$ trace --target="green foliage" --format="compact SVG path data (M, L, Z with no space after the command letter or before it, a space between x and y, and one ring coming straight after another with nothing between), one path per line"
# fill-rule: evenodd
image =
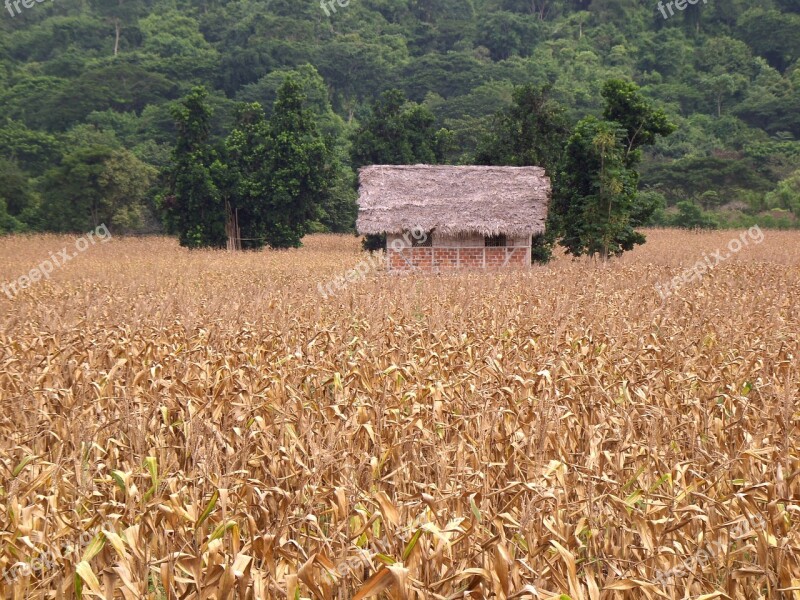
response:
M356 200L356 179L352 170L346 165L344 151L340 154L334 150L330 156L330 180L327 192L322 196L318 208L317 221L321 227L320 231L325 231L335 233L354 233L358 208ZM333 147L333 142L327 141L328 148Z
M412 0L358 0L326 17L319 4L288 1L89 0L75 3L42 3L16 17L0 19L0 156L17 165L33 189L58 192L41 207L69 215L89 204L72 200L79 161L62 170L64 160L100 160L97 148L131 152L140 161L167 174L157 187L141 186L143 213L119 213L118 221L132 228L141 216L147 222L152 196L158 196L165 230L177 231L178 219L170 189L175 183L215 216L238 194L237 168L225 149L225 140L237 127L235 104L259 102L270 119L279 88L288 75L296 77L327 151L324 191L318 196L308 227L314 230L353 231L355 217L354 172L359 166L376 162L470 163L477 155L486 164L542 164L558 178L558 143L545 137L549 107L560 106L567 124L593 115L621 125L625 168L642 172L642 183L662 194L669 206L692 198L732 223L786 203L776 188L800 166L792 145L800 144L800 15L796 0L734 0L693 4L665 22L655 7L636 0ZM166 153L181 135L171 112L196 85L209 90L205 102L211 114L199 166L182 154L182 163L172 163ZM207 230L193 222L184 243L221 246L225 218ZM30 206L15 222L34 230L56 225L40 211L35 191ZM632 223L659 222L662 209L648 209L652 196L638 194L631 213ZM91 193L112 194L112 188L93 185ZM673 136L662 138L673 122L680 128ZM535 90L549 90L541 107ZM266 166L257 184L266 190ZM119 202L109 196L95 201L113 205ZM122 161L134 174L141 165ZM780 212L773 222L787 223ZM745 203L747 215L736 211ZM641 85L639 93L627 81Z
M42 180L42 202L40 208L40 219L48 230L78 233L83 232L102 224L118 232L136 231L143 226L146 210L144 203L146 194L156 174L155 169L143 163L128 151L101 145L86 145L77 148L63 157L60 165L47 172Z
M774 190L765 195L765 203L768 209L782 209L792 212L796 217L800 217L800 169L787 178L780 182Z
M0 234L6 234L21 231L23 228L22 224L16 219L8 213L6 200L0 195Z
M666 221L665 211L667 204L665 196L656 190L648 189L638 191L636 200L632 209L630 218L632 227L643 227L665 225Z
M319 130L325 138L327 147L330 151L330 181L327 191L320 199L318 208L316 228L321 231L328 231L341 233L354 231L357 208L355 200L354 175L349 165L349 145L345 136L348 128L343 119L332 110L324 80L312 65L307 64L292 70L277 70L263 77L257 82L244 87L237 97L249 101L258 101L271 112L279 90L288 75L293 77L301 87L304 100L303 104L310 112Z
M24 231L27 224L35 222L36 199L27 176L21 170L15 162L0 158L0 233L7 233Z
M409 164L436 164L444 157L450 134L445 131L437 131L434 126L435 118L428 108L407 100L400 90L391 90L384 93L373 105L369 115L353 136L351 152L351 159L356 168L367 165L378 164L404 165ZM364 250L373 251L385 246L385 235L367 235L362 243Z
M657 136L667 136L674 132L676 127L671 123L663 110L654 108L651 102L646 99L634 82L619 80L610 80L603 86L602 95L606 102L603 118L607 121L618 123L624 129L625 159L626 166L632 167L638 164L641 157L639 149L644 146L650 146L654 144Z
M212 174L212 167L217 160L217 154L210 142L210 125L212 112L207 103L208 92L203 88L197 87L173 110L178 132L173 158L173 167L170 177L172 194L163 200L163 205L182 246L193 248L209 247L214 248L224 248L227 243L225 224L225 208L222 197Z
M328 193L331 177L331 163L329 150L317 128L310 110L304 106L305 99L299 82L290 75L279 90L272 114L269 121L270 142L266 158L268 177L265 182L269 191L266 207L270 218L266 222L265 239L272 248L300 247L302 236L309 231L310 224L318 215L319 200Z
M732 153L728 156L694 157L683 158L671 163L651 167L643 178L643 182L649 185L660 184L670 199L679 200L697 197L709 189L719 190L720 195L728 195L731 191L747 189L765 192L771 188L770 178L751 160L739 158L737 154ZM723 189L729 193L723 194Z
M425 107L407 100L404 94L399 90L389 90L381 95L372 107L369 117L362 124L353 136L351 155L353 164L357 168L365 165L378 164L392 164L399 165L420 163L427 164L436 164L442 156L438 153L437 134L434 115Z
M15 162L0 158L0 195L5 201L5 209L10 216L16 217L20 217L28 211L35 203L35 199L28 178Z
M24 170L33 174L37 174L48 168L60 157L62 146L54 136L44 132L30 129L18 121L8 120L0 129L0 156L14 161Z
M538 88L530 83L515 89L511 106L498 113L478 147L475 158L476 164L519 166L543 166L548 174L554 174L561 159L566 141L570 132L565 109L558 103L551 99L549 87Z
M788 14L773 8L754 6L740 16L737 23L737 28L741 35L743 40L752 47L754 52L766 58L772 66L782 72L800 57L800 40L797 33L800 28L800 14Z
M554 213L558 218L563 236L559 243L574 256L598 254L602 257L616 256L644 242L644 236L634 231L630 216L635 207L637 174L626 166L627 152L626 131L613 122L601 121L594 117L588 117L578 123L568 143L553 206Z
M541 166L557 186L558 169L570 131L565 110L562 106L550 98L550 87L539 88L529 84L515 89L512 95L512 104L495 116L489 130L479 142L475 158L476 164L518 166ZM558 222L551 210L546 232L532 239L532 262L547 263L552 257L552 249L558 234Z
M714 229L718 227L718 222L714 217L705 212L695 203L691 201L682 201L677 204L678 213L669 220L669 224L676 227L688 229Z
M611 80L602 87L606 105L602 121L594 117L587 117L579 122L568 144L554 194L552 228L557 226L562 238L559 243L575 256L585 255L616 256L645 241L645 237L634 228L650 221L659 207L659 201L651 195L638 194L640 147L654 145L657 136L667 136L675 130L664 112L655 108L643 96L635 84L619 80Z
M141 49L143 56L142 65L150 71L161 74L173 81L177 80L182 81L205 80L211 77L219 67L219 52L203 37L196 19L173 10L162 10L153 12L141 21L142 42Z
M266 118L262 106L256 102L241 105L237 112L235 125L218 152L210 143L210 127L212 112L207 102L208 93L202 88L195 89L175 111L179 136L173 159L172 182L173 195L160 199L182 244L191 247L224 247L237 233L243 249L300 247L302 236L318 226L314 222L324 221L333 229L347 230L354 215L352 194L341 194L349 182L338 182L346 175L318 129L314 115L308 107L302 83L294 75L288 75L278 90L270 118Z
M221 187L239 226L243 249L256 249L264 247L266 240L266 222L269 217L266 210L268 191L264 186L269 177L269 166L266 160L271 142L269 128L262 106L256 102L241 106L238 112L236 127L227 138L225 145L228 168L220 162L216 163L216 180L222 182Z
M503 11L492 11L487 16L477 35L476 42L489 50L494 60L502 60L514 55L528 55L533 47L535 47L541 36L543 28L540 20L532 15L521 15L513 12Z

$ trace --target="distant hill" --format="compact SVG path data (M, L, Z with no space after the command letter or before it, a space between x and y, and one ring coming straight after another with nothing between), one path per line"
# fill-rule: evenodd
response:
M215 135L226 132L237 101L260 101L268 110L283 75L294 68L321 76L328 98L316 98L320 116L328 107L327 133L345 137L364 115L368 104L381 92L394 86L433 111L439 126L454 131L455 149L449 162L467 162L493 114L509 103L513 86L528 82L552 85L552 96L565 105L574 121L601 108L600 86L612 76L634 79L651 99L665 107L680 129L651 150L644 162L642 184L674 206L681 200L694 200L710 211L733 202L738 209L719 212L747 222L771 208L788 211L787 224L800 215L800 43L800 0L707 0L697 3L630 0L324 0L320 2L300 0L59 0L31 6L5 4L0 22L0 228L58 229L59 202L69 202L70 169L64 164L89 164L102 147L135 179L146 183L143 201L152 205L157 171L168 162L175 131L169 107L196 84L208 87L215 108ZM132 215L130 228L152 228L152 219Z

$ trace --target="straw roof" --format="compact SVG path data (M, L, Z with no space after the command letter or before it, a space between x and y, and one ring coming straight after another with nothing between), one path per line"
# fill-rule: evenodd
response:
M544 232L551 189L550 181L541 167L443 166L416 165L412 166L393 166L375 165L361 168L359 172L360 186L358 230L361 234L398 233L419 228L449 235L463 235L473 233L484 235L528 235Z

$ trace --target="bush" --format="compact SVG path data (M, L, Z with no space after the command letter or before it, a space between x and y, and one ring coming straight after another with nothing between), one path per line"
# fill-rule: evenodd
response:
M682 201L677 204L678 214L672 216L670 220L670 225L676 227L688 229L715 229L720 227L716 217L709 213L704 212L698 205L691 201Z

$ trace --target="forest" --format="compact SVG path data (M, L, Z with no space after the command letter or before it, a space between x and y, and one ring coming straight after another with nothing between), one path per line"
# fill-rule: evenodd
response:
M270 141L299 127L316 141L303 151L318 152L325 177L306 191L318 199L303 206L305 229L262 232L268 243L296 245L303 232L354 232L357 167L379 159L457 164L524 164L524 150L514 147L526 134L514 112L542 91L568 128L609 111L603 92L609 81L631 81L675 130L642 147L635 193L649 209L641 225L796 228L800 219L800 0L704 0L695 4L629 0L321 0L64 0L41 2L7 2L0 19L0 232L83 232L104 223L117 234L176 233L175 189L188 183L180 177L181 146L193 124L187 108L193 100L205 118L208 167L220 198L236 173L236 187L253 196L289 189L294 174L267 168L291 158ZM291 119L275 111L294 102L303 106ZM391 147L375 154L377 130Z

